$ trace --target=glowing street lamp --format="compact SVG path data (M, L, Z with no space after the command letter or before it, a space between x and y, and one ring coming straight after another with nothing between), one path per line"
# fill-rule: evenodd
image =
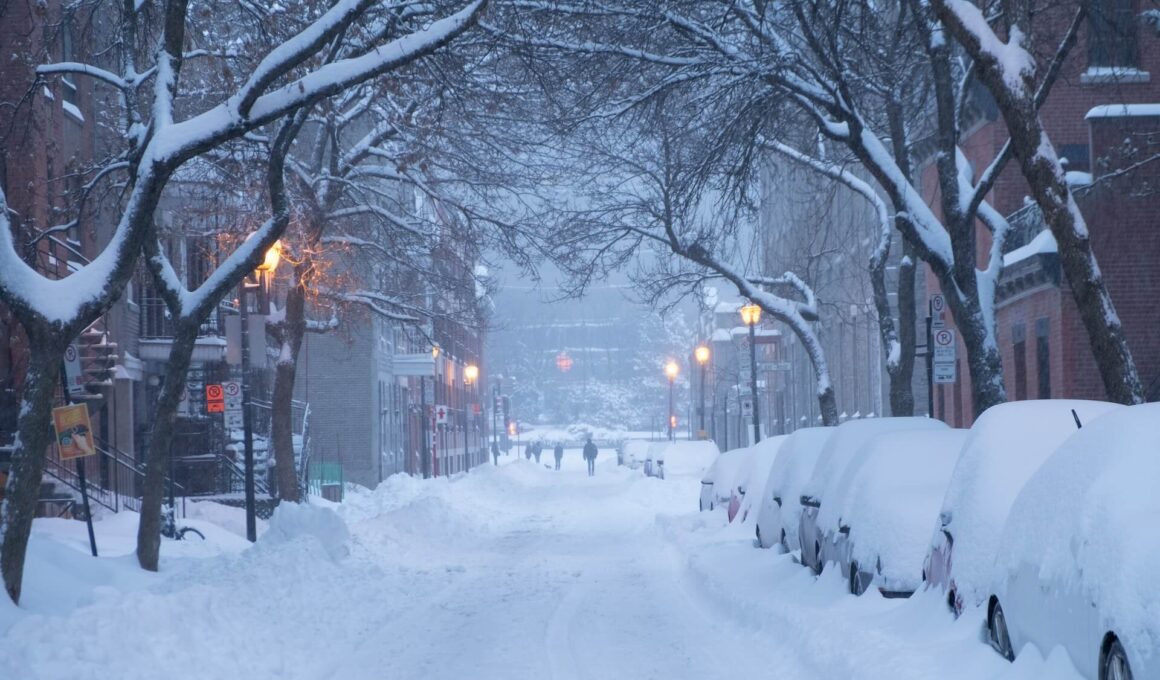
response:
M241 354L241 378L244 457L244 488L247 538L251 543L256 541L256 519L255 470L253 442L253 425L251 411L251 398L248 378L250 369L249 315L247 293L251 286L243 278L239 291L239 299ZM264 288L269 277L274 273L280 261L282 245L280 241L276 241L266 252L263 261L256 269L259 280L253 287Z
M471 385L478 379L479 371L478 366L469 363L464 370L464 376L466 384Z
M743 321L748 327L750 351L751 377L751 397L753 405L753 423L755 444L761 440L758 397L757 389L756 368L755 333L755 327L760 321L762 308L752 302L741 307L740 311Z
M700 367L701 391L700 389L701 397L698 405L699 417L699 431L705 432L705 396L706 368L708 362L710 358L710 350L708 346L704 345L698 345L694 352L694 356Z
M679 373L679 366L676 361L670 359L664 367L664 371L670 383L669 399L668 438L671 442L674 437L675 421L675 417L673 405L674 397L674 387L675 381Z

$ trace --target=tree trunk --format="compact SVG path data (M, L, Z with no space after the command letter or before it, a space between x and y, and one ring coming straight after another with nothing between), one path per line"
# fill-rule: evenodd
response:
M308 255L303 261L295 266L295 284L287 294L285 316L281 330L282 352L277 362L272 398L271 434L279 495L282 501L300 502L298 475L293 448L293 395L296 378L297 362L306 328L305 309L306 289L300 276L312 266Z
M818 403L824 426L837 426L839 422L835 392L832 385L824 352L818 339L811 329L803 329L792 323L787 323L802 342L814 368L815 374Z
M890 374L890 395L891 415L897 417L914 416L915 404L913 389L913 378L916 354L916 272L915 261L916 255L909 241L904 240L903 257L899 266L898 293L899 327L898 331L900 352L898 364L894 372Z
M160 543L161 509L165 494L165 480L169 469L173 431L178 408L185 385L195 343L199 333L200 320L194 319L175 320L174 334L161 393L154 416L149 440L137 542L137 557L141 568L150 571L158 571Z
M65 343L60 339L70 335L53 326L29 332L31 352L23 393L17 433L4 500L0 507L0 568L6 591L14 603L19 604L27 545L37 508L46 452L52 441L52 407L55 393L59 384L59 374Z
M1032 196L1042 211L1044 220L1057 242L1061 264L1089 337L1090 345L1108 397L1112 401L1128 404L1144 402L1144 391L1126 337L1092 250L1087 227L1066 181L1063 170L1039 116L1035 75L1029 71L1021 73L1017 84L1010 81L1009 65L1000 62L992 52L982 46L978 31L991 31L987 26L967 28L959 14L941 1L935 4L937 14L976 62L979 77L993 96L1010 133L1012 153L1019 162ZM1009 26L1019 26L1024 36L1030 36L1031 2L1006 3L1004 17ZM1075 33L1070 33L1059 49L1066 53L1075 42ZM1076 21L1082 21L1086 8L1081 5Z

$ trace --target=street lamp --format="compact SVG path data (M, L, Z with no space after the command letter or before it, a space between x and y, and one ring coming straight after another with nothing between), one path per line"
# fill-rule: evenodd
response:
M699 431L705 432L705 389L706 367L710 357L710 349L705 345L699 345L695 350L694 355L697 362L700 366L701 395L698 407L699 415Z
M466 470L471 467L470 456L470 431L471 419L468 413L472 400L470 394L470 388L478 378L479 372L478 366L474 364L467 364L464 368L464 397L462 405L463 409L464 445L464 465Z
M244 453L244 486L247 539L251 542L256 542L256 507L254 470L253 427L251 411L251 397L248 378L250 370L249 317L247 292L252 286L243 279L239 289L239 298L241 354L241 379ZM277 241L266 251L263 261L256 269L259 280L252 288L264 288L268 278L276 269L280 261L281 242Z
M761 441L756 371L755 326L760 322L761 308L757 305L751 302L739 308L743 321L748 327L750 351L751 377L751 391L754 438L755 443Z
M674 437L674 429L675 425L674 421L673 398L675 381L679 373L679 367L676 361L670 359L665 365L664 370L670 384L669 398L668 419L668 438L671 442Z

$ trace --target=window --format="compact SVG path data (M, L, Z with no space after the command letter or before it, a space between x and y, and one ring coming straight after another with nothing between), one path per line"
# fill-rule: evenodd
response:
M1024 324L1013 325L1012 331L1014 346L1014 391L1016 400L1027 400L1026 348L1026 333Z
M74 18L72 12L66 10L62 18L60 27L61 57L61 62L75 62L75 54L73 38L73 30ZM77 102L77 88L72 75L64 75L62 79L64 101L75 106Z
M1135 15L1133 9L1133 0L1097 0L1091 4L1088 37L1088 67L1123 68L1135 68L1138 64L1138 55L1136 37Z
M1046 399L1051 398L1050 363L1049 340L1049 318L1041 318L1036 321L1037 357L1038 391L1037 398Z

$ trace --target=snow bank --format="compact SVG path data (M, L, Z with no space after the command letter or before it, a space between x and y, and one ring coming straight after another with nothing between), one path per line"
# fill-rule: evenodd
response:
M271 546L286 544L304 539L313 539L321 545L330 559L337 561L349 555L349 545L350 535L343 519L333 509L305 504L282 503L276 509L271 519L267 530L260 540L260 545Z
M1160 497L1155 488L1160 475L1160 403L1117 409L1089 423L1066 440L1027 481L1015 500L1001 538L994 585L1002 600L1007 576L1023 569L1037 575L1040 585L1058 596L1071 595L1080 606L1093 605L1098 613L1099 632L1113 629L1126 646L1136 677L1152 677L1142 655L1153 656L1160 635L1160 592L1156 587L1156 569L1160 562L1160 534L1156 530L1156 518L1160 516ZM1056 630L1032 637L1049 641L1062 633ZM1156 659L1149 664L1155 672Z
M971 428L947 490L941 509L941 516L949 519L944 528L953 536L952 576L957 591L967 606L979 605L986 596L991 568L1000 544L999 536L1012 504L1026 481L1064 440L1077 431L1071 411L1075 410L1085 426L1109 411L1123 407L1105 402L1074 400L1033 400L1010 402L994 406L982 414ZM941 531L937 521L933 532L936 540Z
M841 524L849 527L850 556L864 568L872 568L881 558L880 586L893 591L912 592L920 586L922 565L928 543L930 527L936 516L968 431L960 429L945 430L909 430L879 434L868 441L861 456L846 471L838 500Z

